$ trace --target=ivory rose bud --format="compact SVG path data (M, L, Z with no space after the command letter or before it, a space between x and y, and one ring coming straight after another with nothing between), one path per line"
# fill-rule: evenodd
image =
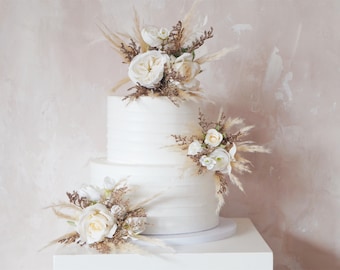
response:
M113 179L109 177L105 177L104 180L103 188L106 190L113 190L116 183L117 182Z
M169 35L169 30L165 28L162 28L158 29L157 27L153 26L148 26L144 28L143 28L141 32L142 37L143 39L149 46L154 47L159 47L161 44L162 46L163 41L167 39Z
M199 64L193 61L193 55L190 53L183 53L182 55L175 59L172 66L175 71L179 73L180 76L184 78L184 80L180 82L179 87L183 88L183 90L194 90L198 89L199 85L199 81L195 78L200 72L201 71L200 66Z
M85 186L81 188L77 191L77 192L80 197L84 197L88 199L90 201L96 201L100 200L101 196L101 191L98 187L90 186Z
M205 141L204 139L205 144L209 145L210 146L215 147L219 145L223 139L223 135L215 129L209 129L207 132L206 136L205 137Z
M143 86L147 88L154 88L154 86L160 82L163 77L165 64L168 63L169 59L168 55L164 54L159 51L152 50L138 55L134 57L129 66L128 73L129 78L135 83L138 83Z
M186 154L191 155L195 155L201 152L202 151L202 147L201 143L197 140L195 140L189 145L188 149L188 153Z
M166 28L163 27L159 29L158 36L160 39L164 40L168 39L170 31Z
M235 143L232 144L234 145L230 148L229 153L231 160L234 160L234 157L237 151L237 148Z
M216 161L212 158L205 155L204 155L200 158L199 162L200 160L201 165L205 167L209 170L212 170L214 167L216 163Z
M117 227L116 219L111 215L109 211L104 205L100 204L97 204L84 208L82 213L78 220L77 227L77 232L79 233L81 241L88 244L91 244L103 241L105 237L112 238L116 231Z
M231 165L230 163L231 159L230 155L225 149L221 148L218 148L212 152L209 156L211 158L216 162L213 169L215 171L219 171L222 173L226 173L230 174L231 172Z

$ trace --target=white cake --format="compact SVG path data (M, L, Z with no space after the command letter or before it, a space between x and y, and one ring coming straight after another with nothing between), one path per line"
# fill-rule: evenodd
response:
M146 205L147 219L148 224L144 234L172 234L189 233L212 229L218 225L218 221L216 189L212 173L197 175L197 167L188 165L188 159L185 154L174 147L175 141L171 134L191 135L196 128L197 130L198 106L195 102L187 101L176 106L166 97L141 97L135 101L123 100L123 97L109 96L107 104L107 158L99 158L91 162L91 179L93 185L101 186L104 178L108 177L118 180L126 177L129 184L134 188L132 203L141 201L156 196L151 202Z
M108 253L131 248L131 243L137 240L158 246L164 245L157 240L164 240L166 244L177 242L192 243L196 241L211 241L227 237L226 232L235 232L235 226L225 227L219 216L219 212L224 203L224 197L228 192L229 182L243 190L242 184L237 175L251 172L251 162L242 156L242 153L269 152L266 148L256 145L250 140L243 140L254 126L245 126L242 119L227 117L221 109L215 121L207 120L204 113L199 110L199 102L204 102L204 91L197 76L203 71L202 65L208 62L217 60L234 49L225 47L214 53L204 53L197 51L205 42L213 37L213 28L206 30L200 28L201 23L193 24L193 8L188 14L169 29L150 25L142 27L137 13L135 12L133 36L118 32L113 32L104 25L101 29L104 35L122 58L122 62L128 65L128 78L122 78L112 90L116 90L131 81L134 85L129 88L126 96L109 96L107 104L107 156L91 160L91 180L77 190L66 193L70 202L54 205L54 211L58 216L67 220L74 230L55 241L66 245L74 243L91 247L102 253Z

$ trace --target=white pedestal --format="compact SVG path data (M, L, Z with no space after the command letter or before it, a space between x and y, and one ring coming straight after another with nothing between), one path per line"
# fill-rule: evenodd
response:
M106 270L112 269L133 270L137 269L160 270L188 270L192 269L199 270L224 270L228 269L235 270L273 270L273 255L271 250L256 229L250 220L246 218L234 218L237 225L236 233L231 237L221 240L211 242L188 245L174 246L175 252L154 252L149 255L132 254L128 253L120 254L88 254L80 249L60 249L58 254L54 255L54 270L76 270L74 269L89 270L97 269Z

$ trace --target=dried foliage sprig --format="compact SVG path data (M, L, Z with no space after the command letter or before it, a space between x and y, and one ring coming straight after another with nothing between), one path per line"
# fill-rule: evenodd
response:
M176 134L172 135L178 146L187 152L187 156L197 165L197 174L201 174L210 171L214 171L216 186L216 193L219 199L219 210L225 201L223 196L229 192L228 181L235 185L244 192L243 186L237 175L251 172L251 162L240 154L246 152L253 153L257 152L262 153L270 153L269 149L255 144L251 141L243 139L254 126L245 126L242 118L227 118L221 109L217 121L208 121L203 113L199 110L198 123L201 129L201 135L184 136Z
M124 57L125 61L122 63L130 63L134 57L140 53L140 48L133 39L130 39L130 42L127 46L126 44L122 42L121 45L120 49L121 53Z
M67 220L70 225L74 227L74 231L58 238L50 243L53 244L58 243L67 245L74 243L81 246L85 245L95 249L102 253L109 253L129 249L133 246L131 242L132 239L148 239L139 235L145 230L147 219L147 215L143 204L148 202L153 199L151 198L132 207L127 196L130 191L125 180L120 181L116 183L110 179L106 179L105 187L101 188L92 186L85 186L76 191L66 193L69 200L69 203L63 203L51 206L55 214L59 217ZM149 242L155 241L149 238ZM135 249L139 249L136 245Z
M197 49L203 45L206 40L212 38L213 36L213 28L211 27L209 31L207 31L205 30L203 35L201 35L198 39L197 37L187 49L186 47L186 51L190 53L194 52Z
M186 29L194 17L193 10L197 3L195 2L190 10L184 18L183 22L180 20L169 30L163 27L147 26L142 29L139 17L135 10L134 26L133 30L134 36L112 32L106 25L100 26L101 31L122 58L124 63L128 64L128 74L129 80L124 79L118 82L113 91L117 89L130 81L135 85L127 90L135 92L125 95L125 99L135 100L143 96L164 96L169 98L176 105L180 105L179 101L188 100L197 100L202 98L200 83L196 78L202 71L201 65L208 61L214 61L219 59L231 50L223 49L216 53L202 56L196 59L197 51L209 39L213 38L213 28L202 31L193 26L193 29Z
M172 29L169 34L167 42L167 46L163 46L164 50L165 53L169 55L180 56L182 53L182 44L183 30L182 23L183 22L179 21L178 22L174 27L173 25Z

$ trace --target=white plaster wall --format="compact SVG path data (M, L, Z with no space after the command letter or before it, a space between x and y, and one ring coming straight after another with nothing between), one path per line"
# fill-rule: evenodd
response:
M336 0L229 0L221 1L205 0L198 5L199 20L208 15L208 24L215 28L215 38L208 41L204 50L213 51L226 46L239 45L239 50L220 61L207 65L201 80L211 98L219 101L216 105L222 105L231 116L239 116L256 125L253 135L253 139L272 148L272 155L254 155L254 173L243 177L246 195L233 188L222 211L223 216L250 217L274 252L275 270L333 270L340 268L340 163L340 112L340 2ZM163 25L169 27L176 23L190 7L192 1L168 0L123 1L95 0L0 0L0 236L0 269L52 269L52 257L54 247L38 252L42 246L65 232L65 226L45 206L65 198L64 193L78 187L89 178L88 158L105 155L105 101L111 87L126 74L126 68L97 28L96 23L103 21L114 30L130 31L132 26L132 7L136 8L146 24Z

